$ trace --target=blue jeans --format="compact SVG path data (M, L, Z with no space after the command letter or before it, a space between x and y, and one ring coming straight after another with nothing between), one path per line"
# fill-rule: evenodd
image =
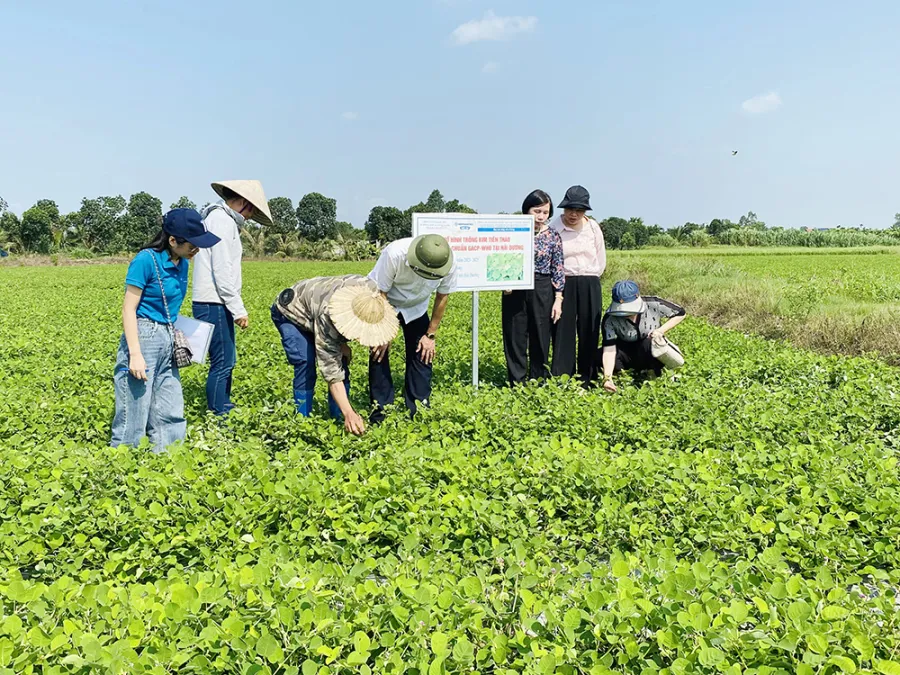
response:
M124 335L120 338L114 374L115 410L112 428L111 446L126 445L136 447L144 436L148 436L155 453L163 452L170 444L184 439L186 432L183 395L179 371L172 364L173 346L171 336L167 327L147 319L138 318L138 339L147 370L147 381L142 381L132 377L128 371L130 355Z
M234 406L231 401L232 374L237 360L234 317L223 304L193 302L192 307L193 318L213 324L214 328L210 343L208 356L210 367L206 384L207 408L218 415L227 414Z
M288 363L294 366L293 391L295 404L298 413L304 416L311 416L314 390L317 377L315 359L315 335L311 332L302 330L288 319L273 305L271 309L271 317L280 335ZM328 400L329 412L334 419L342 419L343 415L329 390ZM345 380L344 385L349 397L350 385L348 364L344 361Z

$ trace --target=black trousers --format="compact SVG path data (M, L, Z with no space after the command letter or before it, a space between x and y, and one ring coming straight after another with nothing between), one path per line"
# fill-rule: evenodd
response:
M411 415L415 414L418 402L426 404L430 398L433 369L433 365L424 363L416 352L421 338L426 335L430 320L427 313L407 324L401 315L398 315L404 338L406 359L404 395L406 405ZM368 371L370 394L370 400L373 406L369 421L376 423L383 421L385 414L383 408L394 403L395 393L388 352L379 363L370 357Z
M508 295L503 295L501 300L503 339L504 350L510 384L522 383L527 379L543 379L550 375L548 365L551 342L551 312L554 300L554 291L550 276L535 274L534 290L516 290Z
M614 371L616 373L626 370L644 371L650 370L660 375L664 367L661 361L652 356L652 339L648 337L634 342L616 341L616 361Z
M567 276L561 317L554 330L553 345L552 373L554 376L567 375L573 376L577 374L582 383L586 385L593 379L596 373L596 355L598 350L602 307L601 284L598 276Z

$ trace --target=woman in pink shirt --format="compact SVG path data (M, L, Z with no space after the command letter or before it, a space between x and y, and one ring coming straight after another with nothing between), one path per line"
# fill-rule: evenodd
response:
M585 214L591 209L589 192L583 186L573 186L567 191L564 200L558 205L564 212L550 226L560 234L563 244L565 285L562 315L555 327L551 373L555 376L562 375L578 376L585 387L590 383L596 372L595 359L599 344L602 303L600 279L606 265L605 243L602 231L597 222Z

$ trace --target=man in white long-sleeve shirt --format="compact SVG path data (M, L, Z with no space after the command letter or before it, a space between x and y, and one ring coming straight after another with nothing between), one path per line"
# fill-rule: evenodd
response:
M203 209L201 213L207 230L222 239L219 244L194 257L192 306L194 318L211 323L215 326L209 349L210 368L206 385L208 409L218 415L226 414L235 407L231 401L232 375L236 362L235 324L245 330L249 324L249 316L241 297L242 283L241 267L242 253L240 229L248 219L271 226L271 216L261 183L254 180L237 180L212 183L212 187L222 200Z

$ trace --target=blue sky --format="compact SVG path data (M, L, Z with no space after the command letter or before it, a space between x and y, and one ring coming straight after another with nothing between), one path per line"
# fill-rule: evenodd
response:
M900 206L900 48L896 39L900 3L891 0L770 2L554 0L413 0L324 2L167 0L139 3L8 0L0 5L0 101L0 193L19 213L40 198L54 198L65 211L76 209L82 198L147 190L168 204L184 193L200 204L211 199L210 180L260 178L269 198L317 191L338 199L339 216L361 226L373 204L410 206L435 188L484 212L514 211L532 188L546 189L558 203L569 184L581 183L591 191L596 215L638 216L666 227L755 211L767 224L789 226L890 225Z

